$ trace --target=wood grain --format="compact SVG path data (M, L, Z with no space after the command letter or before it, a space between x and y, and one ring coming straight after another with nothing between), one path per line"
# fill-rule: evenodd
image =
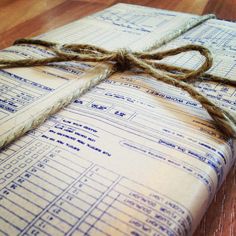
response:
M103 9L116 3L120 2L143 5L152 7L198 14L214 13L219 19L236 20L236 0L160 0L156 1L152 0L124 0L122 1L114 0L41 0L0 0L0 48L8 47L15 39L23 37L29 37L43 33L77 19ZM230 173L215 198L195 233L194 236L232 236L236 235L236 167Z

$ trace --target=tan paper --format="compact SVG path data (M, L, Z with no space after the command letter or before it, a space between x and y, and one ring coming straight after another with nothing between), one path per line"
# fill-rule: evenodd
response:
M201 108L200 104L178 89L154 80L147 76L128 72L116 74L99 84L33 131L29 133L2 151L0 155L0 234L7 235L192 235L217 190L223 181L235 159L232 140L224 140L207 113ZM127 45L134 49L142 50L157 39L164 41L153 33L162 31L167 35L184 22L196 16L124 4L119 4L104 11L54 31L41 37L47 39L71 42L93 43L112 49ZM67 72L54 68L18 69L14 70L14 74L55 89L55 91L36 99L24 108L24 113L16 112L15 117L22 115L23 119L28 120L27 116L34 116L38 109L35 104L45 109L45 101L52 102L56 93L69 92L65 89L58 90L60 86L69 87L77 82L79 88L84 88L85 84L98 78L93 72L98 69L89 67L82 76L82 80L76 80L72 70ZM229 35L236 33L235 24L217 20L210 20L184 34L164 47L171 47L192 42L211 46L217 60L223 63L223 58L228 64L234 62L233 51L236 47L235 42ZM235 110L235 89L217 84L200 83L196 86L214 100L231 111ZM190 53L173 58L166 61L190 68L195 68L201 59ZM236 70L215 63L212 73L231 78L235 76ZM213 27L218 37L210 38L210 34L201 40L200 35ZM67 79L53 77L49 82L45 71L62 76ZM75 70L73 62L68 66ZM22 51L29 51L29 48L21 48ZM227 49L222 57L222 48ZM3 52L11 56L12 52ZM93 35L94 27L98 29ZM88 68L85 64L80 67Z

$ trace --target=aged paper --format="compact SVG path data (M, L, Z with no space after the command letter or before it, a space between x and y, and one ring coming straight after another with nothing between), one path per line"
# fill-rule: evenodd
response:
M201 107L199 103L193 100L185 93L178 89L154 80L146 75L128 73L118 73L98 85L51 118L37 129L32 131L2 151L0 155L0 234L7 235L191 235L202 217L214 195L224 179L235 159L232 140L226 140L216 128L207 113ZM234 112L235 106L235 89L217 84L200 83L195 85L221 105ZM214 23L217 30L235 34L234 24L223 22L212 20L185 34L166 46L171 47L193 41L199 43L198 34L206 27L212 27ZM203 58L190 54L176 57L166 61L190 68L195 68ZM228 63L236 62L231 55L236 46L233 40L219 32L217 40L224 43L225 52L224 56ZM211 73L232 78L235 72L216 63ZM110 20L109 15L106 11L97 15L105 21ZM220 61L220 48L218 44L214 51L214 56ZM123 26L120 21L127 22L127 18L117 18L114 22ZM212 44L213 38L205 38L203 45ZM50 37L56 35L59 31L53 31ZM137 8L143 11L147 8ZM91 34L86 31L93 41ZM135 15L137 22L139 17Z
M0 136L1 134L0 147L4 144L4 140L12 140L17 135L30 129L31 126L40 123L48 117L47 113L53 114L57 109L54 108L64 103L68 104L77 97L89 88L106 78L109 73L111 68L107 65L96 65L80 63L62 63L63 65L58 64L50 67L20 68L1 71L0 76L2 85L1 89L2 93L0 100L1 113L0 114ZM84 43L93 44L112 50L124 47L133 50L142 50L147 49L156 44L160 44L173 31L178 33L177 29L189 22L192 24L201 17L197 16L147 8L136 6L135 7L124 4L119 4L101 12L52 31L39 37L39 38L62 43ZM35 57L39 58L52 56L52 52L40 47L22 45L12 47L1 51L0 57L9 58L26 58Z

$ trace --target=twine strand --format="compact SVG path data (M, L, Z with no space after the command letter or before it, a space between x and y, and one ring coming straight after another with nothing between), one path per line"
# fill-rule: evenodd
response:
M157 80L179 88L187 92L191 97L199 102L207 111L223 134L229 137L236 138L236 119L227 111L221 108L212 102L205 96L196 90L191 84L192 83L198 81L213 81L234 86L236 85L236 81L231 80L208 74L205 72L210 69L212 65L212 57L210 51L205 47L197 45L188 45L160 52L132 52L122 49L115 51L110 51L96 46L84 44L70 44L60 45L56 43L37 39L20 39L15 41L14 45L31 44L45 47L51 50L55 55L49 58L35 59L4 60L0 60L0 69L3 69L17 67L25 67L49 65L55 62L75 61L92 62L103 62L114 63L113 72L129 70L132 67L136 67L145 73L149 74ZM165 58L189 51L195 51L201 54L205 60L199 68L195 70L190 70L170 65L160 63L156 62Z

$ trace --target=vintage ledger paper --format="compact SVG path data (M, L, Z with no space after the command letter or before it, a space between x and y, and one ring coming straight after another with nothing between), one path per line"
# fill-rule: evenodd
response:
M13 143L0 153L0 235L188 235L192 234L212 199L236 159L234 153L235 140L226 140L216 128L205 110L185 93L175 88L153 80L148 76L127 72L114 75L107 80L99 84L39 127ZM144 50L186 22L196 20L198 16L123 4L119 4L103 11L40 36L40 38L63 43L90 43L110 49L125 47L135 50ZM80 88L82 93L87 83L95 84L104 74L109 73L109 66L68 62L65 66L58 64L53 67L22 68L0 71L1 83L0 117L1 137L42 110L56 97ZM236 31L234 23L211 19L192 29L165 45L160 50L190 43L196 43L206 46L213 52L214 65L210 73L233 79L236 75L235 40ZM219 84L202 82L195 84L197 88L219 105L233 112L236 110L236 92L234 88ZM51 54L44 48L29 46L15 46L1 51L0 56L23 57L46 56ZM187 53L165 60L165 62L195 69L203 59L194 53Z

